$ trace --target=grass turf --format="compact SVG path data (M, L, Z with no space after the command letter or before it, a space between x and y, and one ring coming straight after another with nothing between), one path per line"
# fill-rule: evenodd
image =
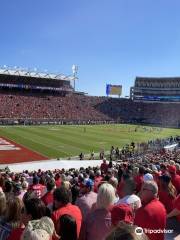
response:
M116 125L88 125L84 126L80 125L79 126L71 125L59 125L37 126L14 126L0 127L0 136L9 138L17 143L21 144L50 158L66 158L72 156L77 156L82 152L85 154L90 154L91 151L98 152L103 149L106 151L109 150L112 145L121 148L132 141L137 142L147 141L151 139L162 138L173 136L180 135L180 129L171 129L165 128L161 129L154 127L147 127L123 124ZM136 127L137 131L135 132Z

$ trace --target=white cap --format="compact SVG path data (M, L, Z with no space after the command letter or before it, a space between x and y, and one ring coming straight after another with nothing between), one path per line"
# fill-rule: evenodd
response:
M149 173L145 174L143 178L144 182L149 181L153 181L154 179L153 180L153 175Z

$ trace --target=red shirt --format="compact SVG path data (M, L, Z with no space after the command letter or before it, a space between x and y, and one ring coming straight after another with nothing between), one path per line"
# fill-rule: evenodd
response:
M174 208L175 208L180 211L180 193L175 200L174 203ZM176 217L178 221L179 223L180 221L180 214Z
M57 232L59 220L62 215L67 214L75 218L76 219L77 229L77 234L79 238L80 228L81 230L82 215L80 210L77 206L73 205L70 203L68 203L68 204L60 208L53 212L51 217L55 225L55 228Z
M173 208L173 206L174 198L171 196L165 191L159 191L159 200L162 204L163 202L163 204L166 209L167 213L171 212Z
M30 187L30 191L31 189L34 193L35 191L35 193L37 197L37 198L41 198L43 192L45 188L45 186L41 184L34 184L36 185L31 185Z
M60 187L62 182L60 178L56 180L55 179L55 183L56 187Z
M102 172L103 171L105 174L107 172L108 168L108 164L106 163L102 163L100 168Z
M175 176L170 176L172 177L171 181L172 183L175 187L177 191L177 193L180 193L180 176L176 174Z
M53 193L51 192L47 192L41 199L47 207L48 203L49 204L53 203Z
M134 177L134 180L136 184L136 189L137 193L140 192L142 184L143 184L143 175L138 175Z
M9 240L20 240L21 238L21 236L24 230L24 228L15 228L17 229L13 229L10 234L8 238L6 239Z
M153 199L147 204L138 209L137 210L136 212L134 224L145 229L156 230L160 229L164 230L166 226L166 211L162 203L157 199ZM164 233L147 233L145 232L149 238L151 240L164 240Z
M123 192L124 182L122 179L121 182L118 184L117 189L117 193L120 199L121 198L123 197Z

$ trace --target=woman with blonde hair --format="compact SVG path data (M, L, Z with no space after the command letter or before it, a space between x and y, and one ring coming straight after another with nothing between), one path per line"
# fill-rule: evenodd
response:
M111 226L111 215L110 211L112 206L113 206L115 199L115 190L113 186L111 184L107 183L103 183L99 188L98 192L96 205L96 209L91 212L90 213L86 218L84 225L82 226L82 230L80 239L87 240L101 240L105 238L105 236L109 233Z
M17 197L14 198L11 198L7 200L5 215L5 216L2 222L1 220L0 227L0 239L6 240L10 234L12 230L17 228L21 227L22 224L21 219L21 213L23 206L23 202Z

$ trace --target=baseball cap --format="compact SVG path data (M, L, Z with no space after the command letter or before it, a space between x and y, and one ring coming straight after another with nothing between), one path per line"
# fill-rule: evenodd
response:
M149 173L148 173L144 175L143 178L144 182L148 181L152 181L153 179L153 175Z
M176 166L172 165L171 164L168 168L169 173L175 173L176 171Z
M133 221L133 212L131 207L127 204L119 204L115 206L114 206L112 210L111 211L111 220L113 225L117 225L119 221L123 221L127 223L132 223Z
M85 179L83 183L84 186L88 187L92 187L94 184L92 180L90 179Z
M17 191L21 191L22 189L22 185L18 183L14 184L14 190Z

